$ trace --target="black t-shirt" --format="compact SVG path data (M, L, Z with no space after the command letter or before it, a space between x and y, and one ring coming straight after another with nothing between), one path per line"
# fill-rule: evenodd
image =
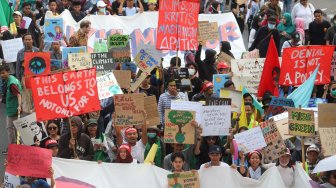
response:
M86 13L82 12L82 11L78 14L73 11L72 10L71 14L75 21L78 22L83 19L86 15Z
M115 0L112 4L112 14L117 14L118 16L118 9L120 6L120 2L116 1Z
M197 77L193 78L195 79L191 79L192 88L192 92L189 92L188 95L189 100L191 100L194 95L198 93L200 93L202 85L202 80Z
M324 20L323 21L321 24L319 24L314 21L309 24L309 32L310 44L313 45L324 45L326 44L326 40L324 38L327 31L330 26L331 26L330 23Z

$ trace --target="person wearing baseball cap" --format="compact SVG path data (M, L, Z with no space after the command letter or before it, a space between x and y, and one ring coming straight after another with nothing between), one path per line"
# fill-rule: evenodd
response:
M293 185L294 187L294 175L293 177L294 172L294 168L291 163L290 158L291 160L291 154L289 149L287 147L286 149L282 155L281 155L276 164L278 170L281 176L286 188L291 188Z
M209 149L208 156L209 154L210 162L205 163L201 165L200 170L214 166L218 166L229 167L229 165L227 163L221 162L222 152L223 152L221 147L217 145L211 145Z
M107 5L104 1L100 0L101 1L98 1L96 5L97 9L97 12L96 10L95 15L110 15L110 14L106 9Z
M306 172L311 178L313 180L321 183L322 181L319 176L321 174L314 174L312 173L317 164L318 164L319 160L320 149L314 144L313 144L309 146L306 151L306 161L303 165Z
M56 157L58 153L58 142L55 140L51 139L47 141L46 140L45 147L45 148L50 149L52 152L52 157Z

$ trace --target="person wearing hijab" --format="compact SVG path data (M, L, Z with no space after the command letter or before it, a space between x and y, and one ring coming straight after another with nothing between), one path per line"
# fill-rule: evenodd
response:
M119 148L117 157L115 161L113 162L116 163L137 163L137 160L132 158L131 151L131 146L127 144L122 144Z
M220 51L225 53L231 57L234 58L234 56L230 50L231 50L231 47L230 42L226 41L222 41L221 44L221 46Z
M291 35L295 30L295 26L293 25L291 15L289 13L285 13L282 18L281 21L277 27L278 30L280 34L280 46L282 46L285 41L290 40L291 36Z
M202 81L206 81L205 80L212 82L213 76L213 74L217 74L216 63L216 51L212 49L207 49L205 52L205 58L202 62L201 57L201 55L203 42L201 40L200 43L198 47L198 51L196 53L195 57L195 61L198 67L199 77Z
M295 22L296 32L298 32L300 35L300 40L302 44L305 44L305 32L304 28L305 24L305 20L302 18L295 18Z

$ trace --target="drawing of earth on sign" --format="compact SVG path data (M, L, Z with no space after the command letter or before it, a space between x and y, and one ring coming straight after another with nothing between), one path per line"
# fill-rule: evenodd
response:
M193 114L187 111L170 111L168 115L168 117L170 121L171 122L178 126L179 129L177 133L176 132L175 140L179 143L183 143L185 140L185 133L182 133L182 127L183 127L190 122L193 118Z
M35 74L39 74L43 73L46 69L46 63L44 59L40 57L36 57L32 58L29 62L29 70Z
M110 93L114 94L112 95L116 94L120 94L120 92L121 88L119 86L115 85L111 86L109 88Z
M85 182L80 181L80 180L68 178L63 176L60 177L55 179L57 187L66 188L96 188L96 187L92 185Z

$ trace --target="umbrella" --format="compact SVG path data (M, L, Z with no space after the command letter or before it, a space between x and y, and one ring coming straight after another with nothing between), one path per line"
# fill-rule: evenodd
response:
M336 155L333 155L333 156L326 158L320 161L316 166L313 171L313 173L323 172L327 171L336 170Z

